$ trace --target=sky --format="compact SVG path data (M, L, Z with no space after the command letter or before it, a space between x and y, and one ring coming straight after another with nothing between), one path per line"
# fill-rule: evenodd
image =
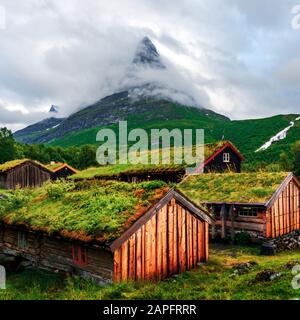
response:
M159 79L192 96L196 106L210 109L234 119L259 118L277 114L300 113L300 29L292 29L292 19L296 16L291 10L298 2L287 0L182 0L176 2L172 0L116 0L112 1L96 0L0 0L0 125L16 130L48 117L51 104L59 106L60 116L66 116L120 89L120 82L133 58L138 42L146 35L152 39L169 71Z

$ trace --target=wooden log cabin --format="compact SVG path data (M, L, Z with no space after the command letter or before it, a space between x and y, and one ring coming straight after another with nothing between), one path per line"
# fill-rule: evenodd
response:
M52 171L51 178L53 180L61 179L65 179L70 176L78 173L78 170L66 163L56 162L53 161L48 165L47 166L48 169Z
M85 180L113 180L136 183L138 182L145 181L160 180L169 183L178 183L182 181L186 175L190 174L185 164L176 164L172 163L172 155L171 158L171 164L145 165L140 164L134 165L112 165L102 166L98 168L89 168L73 175L72 179L76 181ZM193 172L198 173L223 172L229 171L234 172L241 172L241 163L244 159L238 150L228 141L221 141L216 143L204 144L204 162L195 169L193 169ZM152 151L157 154L157 150ZM173 149L171 149L171 154Z
M160 280L175 274L194 268L198 263L207 261L209 256L209 244L208 239L209 225L214 221L207 212L187 199L184 195L173 189L153 187L153 183L131 184L111 181L93 183L89 188L86 184L79 184L65 196L73 199L73 204L66 202L63 206L61 199L53 200L52 207L47 209L47 199L39 197L39 192L34 193L32 200L27 206L27 211L31 213L30 221L18 210L4 214L0 230L0 248L2 253L21 257L31 261L37 267L48 270L58 270L94 279L100 283L106 283L133 280ZM87 201L85 206L79 206L80 201ZM64 227L61 226L60 219L64 219ZM75 232L79 219L81 224ZM94 211L90 213L90 204ZM90 226L93 221L94 229ZM40 222L42 217L43 226Z
M218 141L218 142L206 144L204 146L204 162L197 167L196 172L197 173L225 172L231 171L232 172L241 172L241 164L244 158L237 148L229 141Z
M251 236L252 240L259 241L263 241L269 239L273 239L300 229L300 183L296 176L291 173L284 173L280 172L268 173L259 172L257 173L243 173L237 174L231 173L217 174L197 175L189 177L181 183L180 190L197 203L206 206L209 211L213 214L216 220L215 226L212 230L212 237L230 238L234 240L237 233L246 232Z
M51 174L52 173L48 168L41 164L36 161L25 159L20 160L16 160L10 161L0 165L0 189L14 189L18 186L22 188L29 187L38 187L42 185L46 181L50 180Z

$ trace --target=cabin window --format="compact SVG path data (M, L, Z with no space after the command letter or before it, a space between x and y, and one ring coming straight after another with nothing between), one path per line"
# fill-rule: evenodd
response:
M73 245L72 248L72 258L73 264L76 264L82 266L87 265L88 261L87 256L87 248L84 247L80 245Z
M27 245L27 235L25 231L19 231L18 234L18 247L21 248L25 248Z
M239 216L252 217L256 217L258 214L258 210L257 208L247 207L241 207L243 208L239 208L238 212Z
M228 153L223 153L223 162L227 163L230 162L230 154Z

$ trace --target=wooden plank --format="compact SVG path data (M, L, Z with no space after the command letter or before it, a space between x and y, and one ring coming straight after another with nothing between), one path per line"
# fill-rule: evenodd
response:
M128 241L126 241L122 246L122 255L121 253L122 258L122 262L121 267L122 267L121 274L122 281L127 281L128 279Z
M183 268L182 269L183 261L183 256L182 239L182 208L179 204L178 206L177 211L177 219L178 237L177 241L178 243L178 266L179 272L182 272Z
M142 241L141 237L142 231L143 230L139 229L136 234L136 271L135 278L138 282L139 281L142 279Z
M145 226L144 224L141 228L141 279L144 280L145 280Z
M151 252L150 271L150 275L151 279L155 280L157 276L157 266L156 268L157 262L156 241L157 237L157 230L156 221L157 215L156 215L152 217L151 222Z
M205 261L208 261L209 257L209 224L206 222L204 222L205 228Z
M192 228L193 236L193 266L196 266L197 264L197 219L194 217L192 217L193 225L193 230Z
M187 254L186 250L187 246L186 243L187 239L186 234L186 213L184 209L182 207L181 211L181 215L182 221L181 225L182 225L181 230L182 234L181 247L182 254L181 257L182 265L181 263L182 269L182 271L186 271L187 267Z
M189 242L189 268L190 270L193 266L193 237L192 230L193 232L192 218L191 214L188 212L187 214L189 218L189 230L188 234Z
M221 218L221 238L224 239L226 238L226 208L225 204L223 204L221 210L220 214Z
M129 239L129 267L128 276L129 280L135 280L135 271L136 273L135 266L136 259L135 252L135 248L136 236L134 233Z
M258 231L262 233L263 233L264 229L264 224L262 223L258 224L252 223L239 222L235 221L234 224L235 229L241 229L254 231ZM226 224L229 227L231 227L231 221L227 221ZM217 220L216 225L220 225L222 223L218 221Z
M190 270L191 266L190 261L191 250L190 243L190 215L187 210L186 212L185 210L186 227L186 269L189 270Z
M174 263L174 235L173 230L174 232L174 220L173 207L172 205L168 205L168 271L169 275L173 274L174 268L173 261Z
M201 221L198 220L197 223L197 262L201 262L201 248L202 244L201 229Z
M156 264L157 280L161 280L162 278L162 258L163 254L162 247L163 249L162 242L162 211L160 210L157 214L157 229L156 248Z
M177 236L178 230L177 206L175 202L175 200L172 204L173 208L173 218L174 216L173 225L173 273L178 273L178 234Z
M116 282L120 282L121 278L121 250L119 249L114 252L114 281Z
M162 277L163 279L167 277L168 275L168 249L167 242L168 238L167 225L168 224L167 217L168 217L167 212L167 205L165 205L161 210L161 220L162 240Z
M145 225L145 240L144 244L145 266L145 280L150 280L150 262L152 257L151 256L151 221L148 221Z

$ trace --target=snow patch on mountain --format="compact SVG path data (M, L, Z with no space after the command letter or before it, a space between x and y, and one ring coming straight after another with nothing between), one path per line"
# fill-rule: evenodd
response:
M286 138L289 131L293 126L294 128L295 122L300 120L300 116L295 119L295 120L290 122L289 126L284 129L278 133L274 136L257 150L255 152L263 151L268 149L274 142L279 142L277 141L283 140Z

